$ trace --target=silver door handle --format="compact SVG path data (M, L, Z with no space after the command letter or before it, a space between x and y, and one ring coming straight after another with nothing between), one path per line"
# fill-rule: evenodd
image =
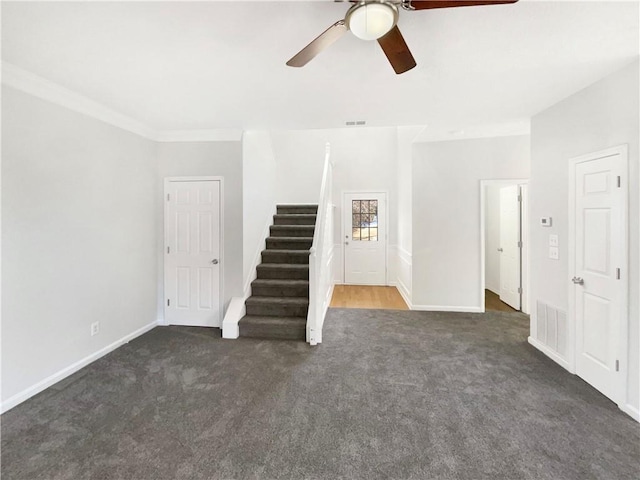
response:
M572 282L575 284L580 285L584 285L584 279L583 279L580 277L575 277L575 275L572 279Z
M503 248L497 248L498 253L499 252L503 252Z
M219 263L218 259L214 259L210 262L215 265Z

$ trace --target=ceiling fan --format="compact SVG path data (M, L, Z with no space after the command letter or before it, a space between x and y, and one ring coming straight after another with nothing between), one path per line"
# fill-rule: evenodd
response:
M397 25L399 14L398 6L408 11L469 6L476 6L515 3L519 0L347 0L353 4L346 13L345 18L335 23L326 30L287 62L287 66L300 67L305 65L322 51L331 45L349 30L357 37L364 40L377 40L397 75L416 67L416 63Z

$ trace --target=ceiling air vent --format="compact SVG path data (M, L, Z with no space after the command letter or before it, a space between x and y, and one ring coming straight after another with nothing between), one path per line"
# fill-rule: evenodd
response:
M366 121L362 120L357 120L359 121L348 121L344 123L348 126L361 126L366 125Z

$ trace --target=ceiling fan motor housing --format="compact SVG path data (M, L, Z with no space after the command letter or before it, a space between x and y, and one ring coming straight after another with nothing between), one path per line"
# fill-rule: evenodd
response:
M380 38L390 31L397 24L399 13L397 7L388 1L380 0L369 0L359 2L350 8L345 17L345 21L347 26L356 37L365 40L376 40Z

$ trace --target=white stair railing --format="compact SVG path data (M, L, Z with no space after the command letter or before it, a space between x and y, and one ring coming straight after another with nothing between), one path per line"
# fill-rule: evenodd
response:
M327 142L324 167L317 213L316 226L309 258L309 308L308 312L306 337L309 344L316 345L322 342L322 328L333 290L332 265L334 247L333 228L334 218L333 206L331 202L332 192L332 164L330 158L330 145Z

